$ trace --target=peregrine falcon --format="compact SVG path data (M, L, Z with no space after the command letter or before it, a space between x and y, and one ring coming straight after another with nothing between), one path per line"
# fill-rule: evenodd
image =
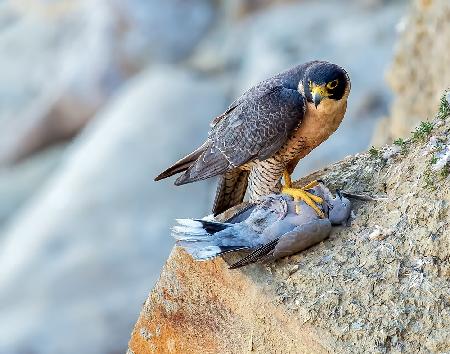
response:
M323 61L312 61L294 67L276 75L252 87L236 100L220 115L213 120L207 139L201 146L156 177L155 181L183 172L175 182L176 186L216 176L220 176L212 213L216 215L243 201L247 189L250 201L256 201L267 194L283 192L303 201L309 205L322 217L322 212L315 203L321 203L323 199L305 191L314 185L309 185L302 188L292 188L290 176L300 160L329 137L339 126L344 116L351 85L347 72L338 65ZM284 186L280 183L283 176L285 181Z

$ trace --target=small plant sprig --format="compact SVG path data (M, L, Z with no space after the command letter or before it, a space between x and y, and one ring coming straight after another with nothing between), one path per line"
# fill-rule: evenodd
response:
M423 174L423 178L425 183L424 188L431 190L437 190L436 183L440 180L446 179L450 174L450 163L446 163L442 168L437 171L434 169L434 165L438 162L439 159L435 154L429 161Z
M429 136L433 129L433 124L430 122L425 122L423 120L413 133L413 137L412 137L414 141L422 141Z
M370 156L373 158L378 158L380 155L380 151L376 148L373 146L368 150Z
M397 146L401 148L401 153L404 154L407 152L407 141L402 138L396 138L393 143Z
M450 117L450 104L447 97L450 97L450 89L448 89L443 95L440 100L439 110L437 116L440 119L446 119L449 115Z

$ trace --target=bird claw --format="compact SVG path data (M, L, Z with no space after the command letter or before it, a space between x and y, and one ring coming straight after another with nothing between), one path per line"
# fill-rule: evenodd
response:
M294 188L282 187L282 193L287 194L293 197L297 201L302 200L314 210L318 214L320 218L324 218L325 216L322 210L320 210L316 203L322 203L323 199L309 192L307 192L305 187L301 188ZM299 213L299 206L296 207L296 212Z
M282 193L287 194L293 197L295 201L303 200L309 206L317 213L320 218L324 218L325 216L322 210L320 210L316 203L320 204L323 203L323 199L307 191L307 190L316 186L320 183L316 180L309 183L302 188L293 188L290 175L286 172L284 173L285 185L281 190ZM299 206L297 204L296 209L297 214L299 214L300 210Z

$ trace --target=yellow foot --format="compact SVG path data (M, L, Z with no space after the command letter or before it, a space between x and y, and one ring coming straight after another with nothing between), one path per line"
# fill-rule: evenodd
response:
M316 203L322 203L323 199L307 191L307 190L312 188L317 185L318 185L318 181L313 181L308 184L302 188L293 188L291 178L289 174L286 171L284 174L285 184L282 188L282 193L287 194L293 197L295 201L303 200L309 206L317 213L320 218L324 218L325 216L323 212L319 209ZM299 206L296 206L297 213L299 213Z

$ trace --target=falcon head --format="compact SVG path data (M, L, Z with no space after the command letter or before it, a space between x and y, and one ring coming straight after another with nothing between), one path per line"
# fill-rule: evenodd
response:
M302 81L303 87L303 91L308 102L314 103L316 110L323 100L332 100L339 101L344 98L346 99L350 90L350 80L346 71L338 65L327 62L317 62L309 67L306 71Z

